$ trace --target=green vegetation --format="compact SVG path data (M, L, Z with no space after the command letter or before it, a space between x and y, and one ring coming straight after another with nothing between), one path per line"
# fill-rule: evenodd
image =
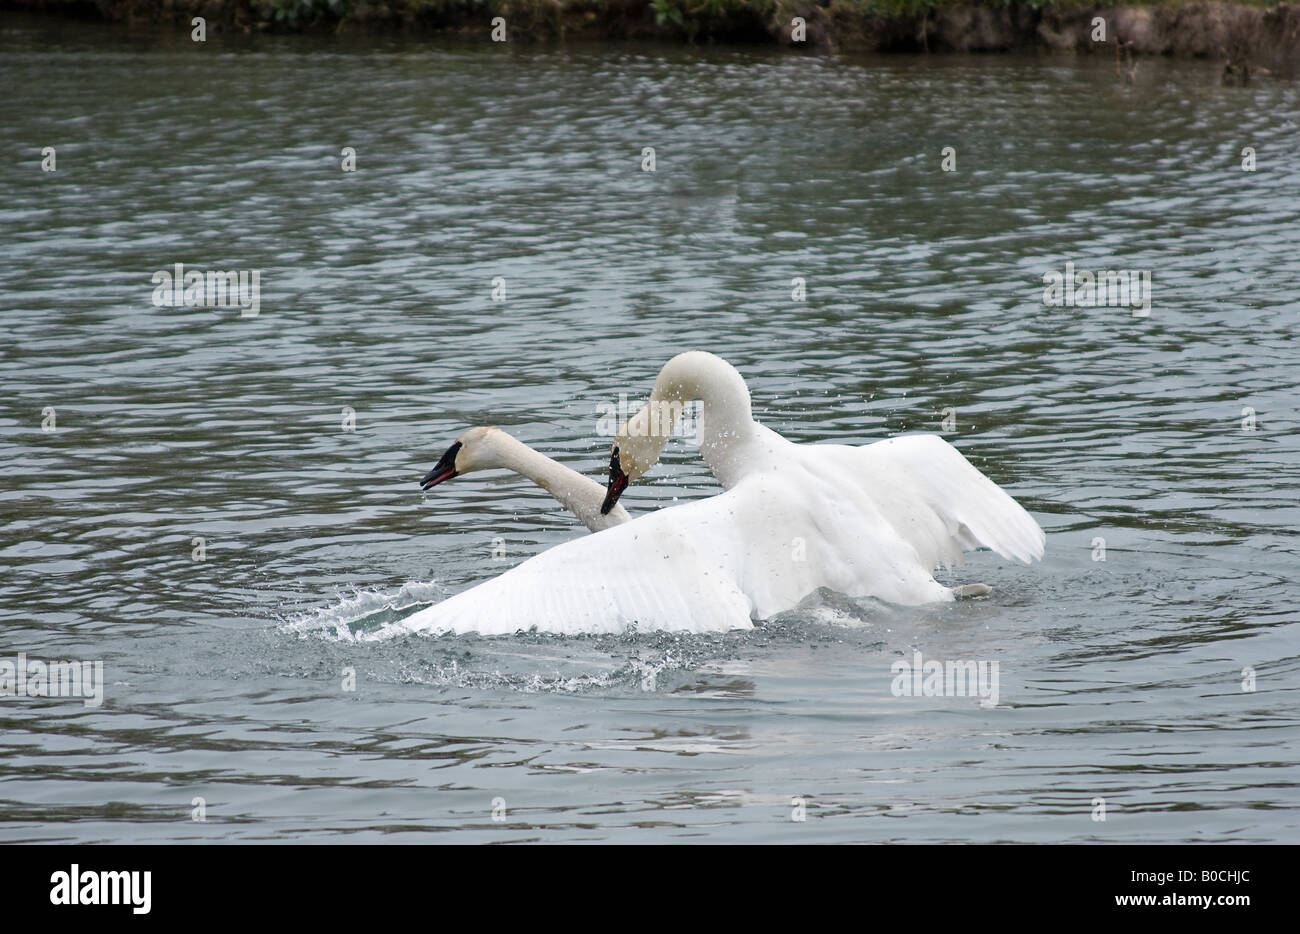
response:
M293 26L297 26L326 19L335 20L344 19L352 12L350 0L272 0L272 18L274 22Z
M318 29L388 29L448 33L486 41L495 16L505 18L509 41L650 38L691 41L792 42L792 19L804 19L804 48L898 51L999 51L1037 47L1088 54L1111 54L1119 41L1130 55L1166 54L1229 60L1242 67L1265 66L1275 73L1294 73L1300 66L1300 8L1268 0L855 0L0 0L0 8L24 7L81 15L92 9L109 19L188 25L191 16L206 16L210 32L266 30L288 32ZM1092 16L1105 15L1111 35L1104 45L1088 39Z

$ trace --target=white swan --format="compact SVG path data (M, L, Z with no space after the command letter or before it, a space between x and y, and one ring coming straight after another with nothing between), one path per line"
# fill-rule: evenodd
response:
M984 545L1006 558L1028 562L1042 558L1046 535L1028 513L939 436L921 434L897 437L862 446L793 443L753 420L749 393L743 378L729 363L708 352L692 351L675 356L660 370L647 405L621 426L611 447L610 475L602 511L612 508L627 485L655 465L685 403L698 399L704 404L697 423L701 455L724 488L735 489L752 478L764 477L779 485L780 495L801 505L808 518L820 528L826 540L842 543L854 561L874 556L852 548L860 534L878 534L906 551L908 560L928 576L933 567L961 564L961 552ZM931 579L894 588L890 601L911 604L954 596Z
M940 438L924 435L895 438L862 447L794 444L753 422L746 385L735 370L712 354L690 353L674 358L661 372L649 405L622 428L614 445L607 505L612 508L624 486L656 463L681 402L701 398L700 439L705 458L727 490L718 495L651 513L594 535L557 545L501 575L362 638L375 639L406 631L505 634L531 629L560 633L609 633L633 629L702 632L752 628L753 622L786 611L820 587L907 605L955 599L956 594L930 576L935 565L960 563L961 551L982 544L1025 562L1042 555L1044 534L1023 509Z
M511 470L528 478L550 493L592 531L597 531L630 521L631 517L621 505L602 513L602 501L606 491L597 482L549 458L500 429L492 427L475 427L463 432L444 453L434 467L421 481L421 488L426 491L454 477L476 470L499 468Z

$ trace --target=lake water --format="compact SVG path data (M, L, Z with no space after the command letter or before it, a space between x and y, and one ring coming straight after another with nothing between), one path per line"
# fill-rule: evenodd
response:
M832 57L738 48L584 45L536 47L314 37L190 40L10 15L0 27L3 133L0 346L0 658L102 660L105 699L0 697L0 838L7 841L800 842L1300 842L1300 360L1300 88L1285 82L1223 88L1214 63L1144 61L1129 85L1106 58ZM795 440L865 442L956 421L946 437L1029 509L1048 533L1046 561L1027 569L981 551L943 581L990 583L990 598L919 610L855 603L827 593L751 632L702 636L407 638L358 644L364 633L585 531L540 490L505 473L467 475L422 496L416 482L466 426L492 423L601 480L610 440L597 432L600 408L644 397L662 361L687 348L716 351L746 375L760 420ZM175 265L260 272L260 310L154 306L153 273ZM1001 699L893 696L890 664L923 657L997 661ZM1044 274L1075 268L1150 271L1151 309L1044 306ZM718 491L690 445L674 441L662 466L622 499L633 513Z

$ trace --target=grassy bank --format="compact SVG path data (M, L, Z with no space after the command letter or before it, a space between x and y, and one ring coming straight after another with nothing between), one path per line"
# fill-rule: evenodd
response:
M988 52L1035 48L1084 53L1191 56L1217 59L1292 74L1300 64L1300 7L1251 1L1229 3L1182 0L1116 5L1076 0L701 0L0 0L0 5L122 21L168 23L187 27L193 16L204 16L209 30L278 31L369 29L445 32L489 42L497 16L509 41L651 38L688 41L771 42L814 49L884 51L951 51ZM1094 39L1096 17L1106 20L1105 42ZM794 25L797 17L804 23L802 38Z

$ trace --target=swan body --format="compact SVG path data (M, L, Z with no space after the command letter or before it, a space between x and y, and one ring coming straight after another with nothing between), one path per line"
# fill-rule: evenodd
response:
M839 526L859 520L886 526L900 544L910 550L909 558L929 573L935 566L960 564L962 551L986 546L1004 557L1029 563L1042 557L1046 535L1028 513L941 437L921 434L897 437L862 446L833 444L797 445L753 420L748 389L741 375L720 357L696 350L675 356L660 371L646 406L621 427L612 446L611 473L602 509L613 507L625 486L648 471L658 460L683 403L697 399L703 402L698 426L701 455L724 488L733 488L749 477L767 474L778 479L780 496L801 501L828 537ZM913 599L890 602L920 603L931 588L917 588Z
M598 531L630 521L631 517L621 506L604 514L600 511L605 491L598 483L544 455L499 428L479 426L470 429L460 435L421 482L422 489L427 490L454 477L476 470L499 468L511 470L532 480L572 512L590 531Z
M697 398L703 402L699 425L702 454L727 491L701 500L662 509L589 536L558 545L489 580L370 635L379 639L398 632L507 634L526 629L566 634L657 630L707 632L753 628L753 622L790 609L820 587L905 605L952 600L963 592L980 593L979 585L954 591L933 579L935 566L960 564L962 552L984 544L1005 557L1029 563L1043 554L1044 534L1025 510L941 438L931 435L902 436L863 446L795 444L753 421L745 382L733 368L711 354L690 353L673 359L662 371L648 406L622 426L613 446L611 482L600 508L618 509L615 476L633 480L654 465L672 428L674 405Z

